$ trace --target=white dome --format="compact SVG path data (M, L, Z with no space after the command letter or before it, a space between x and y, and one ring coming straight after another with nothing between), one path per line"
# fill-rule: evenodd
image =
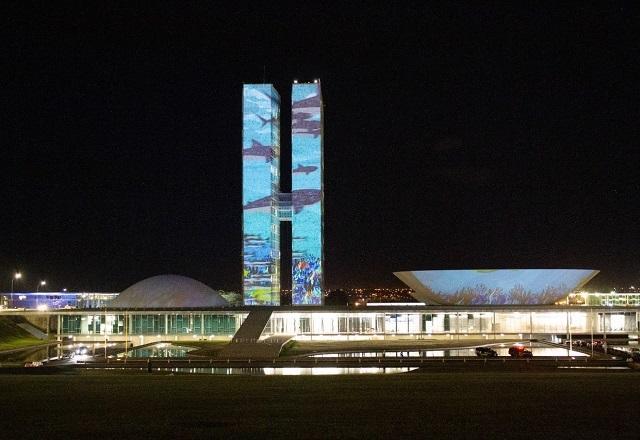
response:
M220 294L201 282L185 276L167 274L151 277L138 282L129 287L119 294L117 298L111 302L110 306L116 308L175 308L224 307L229 304Z

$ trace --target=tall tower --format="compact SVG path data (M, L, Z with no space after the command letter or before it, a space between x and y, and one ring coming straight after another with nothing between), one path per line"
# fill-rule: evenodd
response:
M242 147L243 169L243 300L245 305L280 305L280 225L278 217L280 139L280 96L271 84L246 84L243 88L243 126Z
M243 299L245 305L280 305L280 221L292 221L292 305L321 305L323 301L323 160L323 110L320 83L317 79L312 83L299 84L295 82L292 87L292 193L280 193L280 97L271 84L245 84L243 90Z
M317 80L312 83L292 84L292 191L291 196L292 220L292 305L321 305L323 301L323 217L324 211L323 194L323 112L320 82Z

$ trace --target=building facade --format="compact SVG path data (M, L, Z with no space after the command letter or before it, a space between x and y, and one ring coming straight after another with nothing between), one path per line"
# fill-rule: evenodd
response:
M243 267L243 300L245 305L269 305L276 306L280 304L280 227L278 213L280 186L279 177L280 138L280 96L271 84L245 84L243 90L243 133L242 137L243 179L243 235L242 239Z
M280 304L281 265L280 238L280 221L292 221L292 304L297 305L321 305L323 301L323 170L322 166L323 138L323 115L320 83L317 79L312 83L294 83L292 87L292 121L291 125L292 165L292 193L283 193L280 189L280 96L271 84L245 84L243 91L243 305L263 305L276 306Z
M324 211L323 194L323 113L320 83L316 82L307 84L293 84L292 91L292 214L292 305L320 305L323 301L323 216Z
M640 322L640 309L635 307L537 306L513 307L431 307L427 306L395 307L384 306L357 309L300 307L274 310L260 338L278 335L294 335L296 339L333 340L362 340L398 338L454 340L467 338L477 340L544 338L550 340L559 340L568 336L621 337L638 338ZM240 309L196 310L68 310L50 311L52 323L57 321L57 331L60 338L72 337L79 341L98 342L106 338L111 342L128 340L137 345L156 341L218 339L231 339L247 317L251 308Z

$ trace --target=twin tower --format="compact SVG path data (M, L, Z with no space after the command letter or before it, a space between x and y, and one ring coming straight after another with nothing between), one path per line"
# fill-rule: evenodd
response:
M243 300L245 305L280 305L281 254L280 249L280 222L290 220L292 229L291 249L292 253L292 305L321 305L323 300L323 109L320 83L317 79L312 83L293 83L292 88L291 121L292 173L291 193L280 193L280 154L281 150L280 119L281 103L279 95L272 84L246 84L243 88L243 134L242 143L243 165Z

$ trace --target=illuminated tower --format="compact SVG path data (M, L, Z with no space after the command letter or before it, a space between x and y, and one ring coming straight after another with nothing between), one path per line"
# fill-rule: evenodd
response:
M271 84L246 84L243 88L243 137L242 142L243 176L243 300L245 305L280 305L280 225L278 217L280 134L280 97Z
M323 171L322 163L323 141L323 113L320 81L302 84L294 83L292 87L292 171L292 193L281 193L279 184L280 130L280 97L271 84L246 84L243 89L243 298L244 305L280 305L280 221L292 221L292 305L321 305L323 301Z
M323 112L320 82L316 80L312 83L292 84L292 191L291 195L292 219L292 305L305 305L310 304L321 305L323 301L323 216L324 212L323 197Z

